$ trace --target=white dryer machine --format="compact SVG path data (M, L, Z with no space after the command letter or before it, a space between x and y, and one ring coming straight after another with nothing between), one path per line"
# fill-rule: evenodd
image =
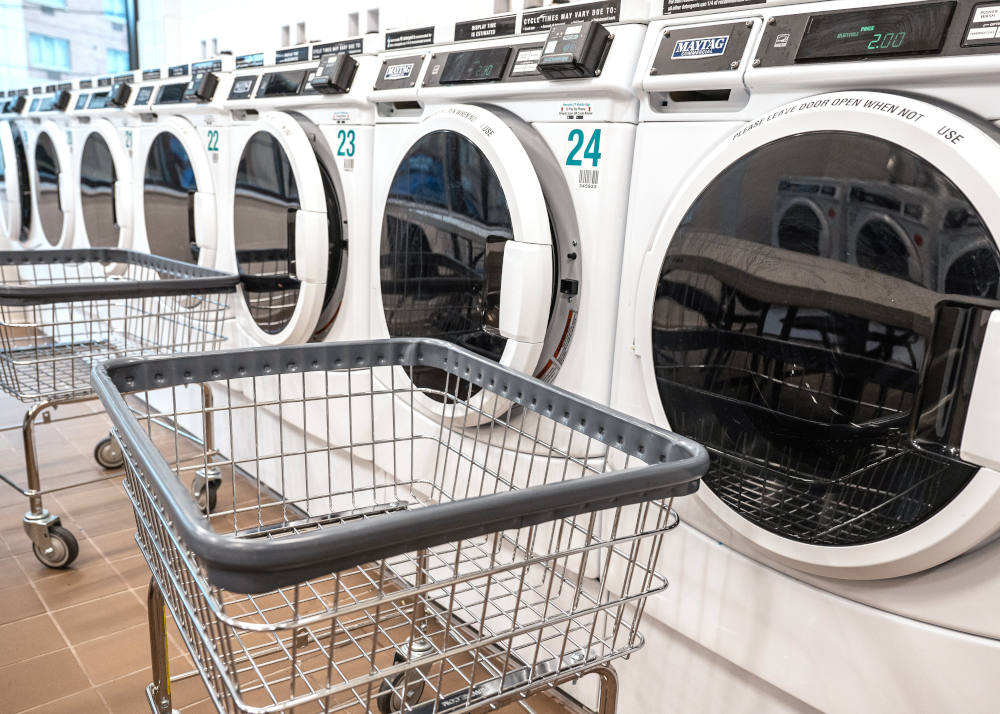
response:
M991 82L1000 66L1000 37L983 4L931 0L927 2L826 2L651 23L636 82L642 100L622 282L612 405L700 441L713 459L697 497L676 503L683 522L660 562L673 587L647 603L649 645L623 673L622 695L629 710L648 711L670 693L680 707L714 711L994 711L1000 662L1000 576L993 564L1000 555L1000 415L995 398L1000 382L1000 209L995 193L1000 181L1000 104ZM799 217L787 220L793 190ZM698 696L683 697L693 681Z
M73 147L73 173L76 190L74 204L77 217L75 245L81 247L131 248L133 235L134 181L131 152L132 131L138 120L124 105L128 97L123 88L138 80L140 75L137 71L115 81L109 77L80 81L71 118L71 132ZM149 78L149 70L141 72L141 78Z
M23 247L29 240L32 214L31 185L28 173L27 153L21 128L23 111L28 105L27 89L7 90L0 117L0 243L7 249Z
M21 127L27 155L28 174L31 185L32 214L36 218L31 223L28 238L24 246L32 249L41 247L72 248L75 227L74 194L69 122L66 112L71 106L72 92L59 90L56 85L34 88Z
M214 268L218 244L218 187L225 183L227 164L224 155L227 145L223 138L229 115L222 106L222 100L228 95L234 62L230 54L200 62L171 66L157 78L121 89L121 101L127 102L139 121L131 137L136 201L133 207L135 222L134 248L152 254Z
M637 107L629 85L644 32L644 7L627 3L594 3L525 12L508 25L517 35L470 40L469 27L502 27L507 23L471 22L411 35L464 40L423 50L403 49L384 55L372 98L377 107L371 255L371 334L375 337L425 337L447 340L509 367L606 404L609 396L615 310ZM502 453L534 453L533 436L514 443L483 445L504 438L507 429L476 430L498 416L574 458L600 454L601 446L560 427L557 433L538 434L537 418L510 411L510 403L431 367L377 370L381 393L401 393L414 410L375 420L376 428L392 429L399 448L377 450L377 462L396 474L422 467L426 455L412 450L408 435L437 435L443 425L469 441L454 447L501 460L503 470L523 468ZM562 479L575 468L561 458L534 466ZM394 48L397 38L389 32L385 46Z

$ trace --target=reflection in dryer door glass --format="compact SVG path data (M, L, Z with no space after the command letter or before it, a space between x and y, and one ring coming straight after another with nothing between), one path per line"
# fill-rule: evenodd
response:
M58 245L62 234L64 218L59 192L59 177L61 169L54 144L48 133L43 132L38 137L35 155L38 193L37 202L41 224L45 239L53 246Z
M194 201L198 189L189 155L181 141L173 134L165 131L160 133L153 141L146 160L143 191L144 215L150 252L155 255L191 263L198 263L199 251L196 241Z
M656 382L670 427L707 445L713 464L704 482L725 504L760 527L796 541L825 545L848 545L882 540L924 521L950 500L971 478L975 469L957 458L970 380L989 306L1000 308L1000 252L974 207L949 178L918 156L893 143L852 132L804 133L765 145L732 164L712 182L691 207L672 240L663 264L655 297L652 331Z
M31 184L28 172L27 152L20 131L15 127L13 131L15 156L19 189L19 195L21 215L21 225L19 239L23 244L29 239L31 226L32 215Z
M12 219L11 212L13 208L7 196L7 182L8 178L4 152L0 148L0 230L6 234L10 229Z
M511 218L499 179L483 153L471 141L454 132L440 131L423 136L407 153L393 177L381 232L380 273L383 307L390 337L418 336L441 339L457 344L492 360L499 360L507 340L487 328L491 320L485 294L487 244L513 238ZM445 373L435 368L413 368L412 377L418 387L439 391L444 398ZM452 379L449 391L466 396L468 384L459 388ZM497 270L488 283L500 285L499 263L490 260Z
M297 183L288 157L275 137L268 132L256 132L247 143L239 162L235 185L234 220L236 255L245 301L256 324L266 333L277 334L287 327L291 320L298 300L300 284L296 276L295 233L295 216L300 207Z
M83 217L90 246L95 247L117 247L119 243L119 231L116 219L115 192L116 174L112 156L108 146L101 134L93 133L86 138L81 159L80 182L81 201Z

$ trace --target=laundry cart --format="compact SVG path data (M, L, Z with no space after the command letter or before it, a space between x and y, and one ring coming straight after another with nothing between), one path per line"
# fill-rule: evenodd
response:
M654 569L663 536L678 523L671 499L695 492L708 461L703 447L692 441L639 422L439 340L397 339L270 348L112 362L94 367L94 386L112 420L126 463L126 489L135 509L139 546L151 569L149 607L154 681L147 690L153 712L171 712L163 607L168 607L219 712L460 712L496 708L545 689L571 702L554 687L592 673L602 682L598 712L615 712L617 681L611 662L641 647L639 626L645 599L668 584ZM176 390L184 385L208 383L217 396L208 414L166 414L175 420L201 416L216 424L215 453L176 442L155 444L149 424L159 416L148 408L153 392ZM432 397L463 411L486 402L469 398L484 389L497 397L474 432L450 424L445 407L436 432L423 436L388 415L375 402L397 400L411 413L413 399ZM188 483L205 467L218 468L225 478L216 509L206 513L192 497ZM379 370L439 369L443 387L437 391L375 379ZM413 468L389 474L372 465L372 452L382 447L414 456ZM574 453L603 455L575 458L548 442L559 426L591 445ZM510 472L500 461L517 446L531 456L526 469ZM287 420L298 413L330 436L316 443L313 430L290 428ZM529 434L513 415L523 409L538 414ZM471 437L480 447L457 444Z
M114 358L150 356L172 352L199 352L219 346L230 293L234 292L238 277L132 251L99 248L93 249L0 252L0 389L30 405L21 424L4 428L23 432L26 485L22 487L11 477L0 473L0 478L27 498L30 505L23 522L38 561L51 568L65 568L77 558L78 544L72 533L61 525L60 518L43 507L43 496L81 483L43 490L40 483L39 463L35 443L35 423L40 414L46 424L52 421L51 410L59 406L94 399L89 373L94 363ZM117 445L109 436L96 444L95 459L105 469L120 468L123 464Z

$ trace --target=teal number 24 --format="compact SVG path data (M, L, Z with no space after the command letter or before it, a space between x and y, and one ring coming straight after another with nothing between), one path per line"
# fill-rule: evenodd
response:
M568 141L574 144L566 160L566 166L582 166L582 160L576 157L584 147L585 135L581 129L574 129L569 132ZM600 149L601 129L595 129L592 133L590 139L586 144L583 154L583 158L591 161L592 166L597 167L601 156Z

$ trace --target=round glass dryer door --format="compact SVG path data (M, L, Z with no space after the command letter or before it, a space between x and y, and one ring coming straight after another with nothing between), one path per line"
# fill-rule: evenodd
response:
M196 242L195 223L195 198L198 188L194 168L189 154L181 140L172 132L161 132L153 140L146 159L143 191L145 224L150 254L190 263L198 263L199 248Z
M25 240L21 233L21 185L23 177L19 169L18 151L15 141L20 143L20 135L9 121L0 121L0 238L5 238L8 242L15 243Z
M985 317L991 307L1000 308L1000 252L976 205L946 173L914 151L885 137L850 131L791 132L745 153L716 174L685 212L670 240L656 284L652 315L652 359L659 398L671 428L704 444L711 452L711 467L703 482L726 507L758 528L795 543L819 546L857 546L885 540L918 526L949 504L979 470L957 456L962 430L961 364L976 365Z
M85 141L81 157L80 180L81 203L84 224L91 247L107 247L114 248L119 246L120 232L116 217L115 186L118 179L111 151L105 139L98 133L94 132L89 135Z
M39 134L35 149L35 161L37 196L37 204L40 224L46 241L54 247L60 244L65 218L60 193L60 174L64 167L61 166L55 145L52 138L48 132L43 131Z
M301 193L306 188L276 133L261 130L253 134L244 146L236 172L234 210L234 234L238 268L243 286L243 297L254 324L264 333L272 336L295 331L296 312L302 302L320 300L322 306L314 323L301 333L309 341L320 340L332 326L338 305L347 260L340 200L327 162L310 150L300 157L310 170L317 168L322 195L321 216L314 227L303 211L307 202ZM300 277L310 263L321 274L319 290L304 285ZM316 231L304 244L297 240L299 230Z

